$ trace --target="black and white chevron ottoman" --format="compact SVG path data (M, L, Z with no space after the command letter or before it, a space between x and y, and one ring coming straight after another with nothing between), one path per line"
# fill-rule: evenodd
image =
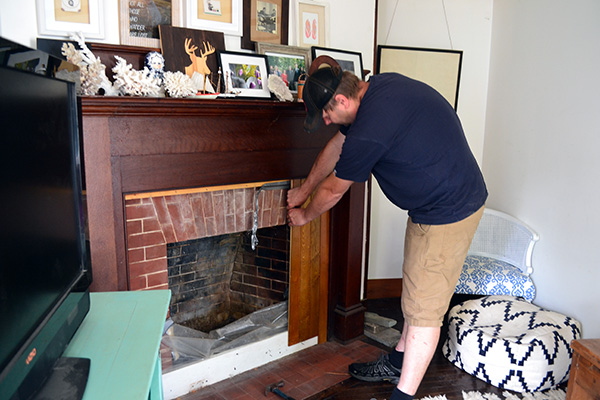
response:
M581 337L581 326L578 321L555 312L546 310L525 301L509 296L488 296L479 299L467 301L454 307L449 314L449 330L448 337L443 346L443 354L451 363L472 375L496 387L519 392L533 392L553 388L568 379L572 356L571 341Z

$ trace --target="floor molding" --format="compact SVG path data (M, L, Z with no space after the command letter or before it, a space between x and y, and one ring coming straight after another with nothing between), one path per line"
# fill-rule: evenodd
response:
M402 289L402 278L397 278L395 279L373 279L367 280L366 291L366 299L377 299L384 298L401 297Z

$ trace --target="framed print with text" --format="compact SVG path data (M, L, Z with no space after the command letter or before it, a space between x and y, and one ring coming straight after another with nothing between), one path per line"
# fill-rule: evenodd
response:
M185 5L184 12L184 23L186 28L189 28L219 32L229 35L242 36L242 0L183 0Z
M120 40L121 44L127 45L160 48L159 31L159 25L179 26L179 2L182 0L120 0Z
M456 110L457 108L463 51L455 50L403 47L379 45L377 51L377 73L392 72L397 72L409 77L426 83L438 91Z
M51 36L68 37L74 32L80 32L87 38L101 39L104 38L104 24L103 5L100 0L37 0L37 10L39 34Z

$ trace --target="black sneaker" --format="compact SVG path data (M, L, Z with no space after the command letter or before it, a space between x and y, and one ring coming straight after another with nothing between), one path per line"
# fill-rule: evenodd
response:
M389 360L389 355L382 353L376 361L364 363L354 363L349 366L349 372L351 376L359 380L371 382L388 381L392 383L397 384L400 378L401 370L393 366Z

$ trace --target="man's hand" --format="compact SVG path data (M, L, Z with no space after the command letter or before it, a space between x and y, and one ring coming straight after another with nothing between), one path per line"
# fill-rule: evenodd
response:
M292 209L300 206L305 203L308 197L301 189L302 189L301 185L300 187L287 190L287 208Z
M290 208L292 209L288 209L288 221L290 226L301 226L306 224L310 222L306 216L306 210L302 208Z

